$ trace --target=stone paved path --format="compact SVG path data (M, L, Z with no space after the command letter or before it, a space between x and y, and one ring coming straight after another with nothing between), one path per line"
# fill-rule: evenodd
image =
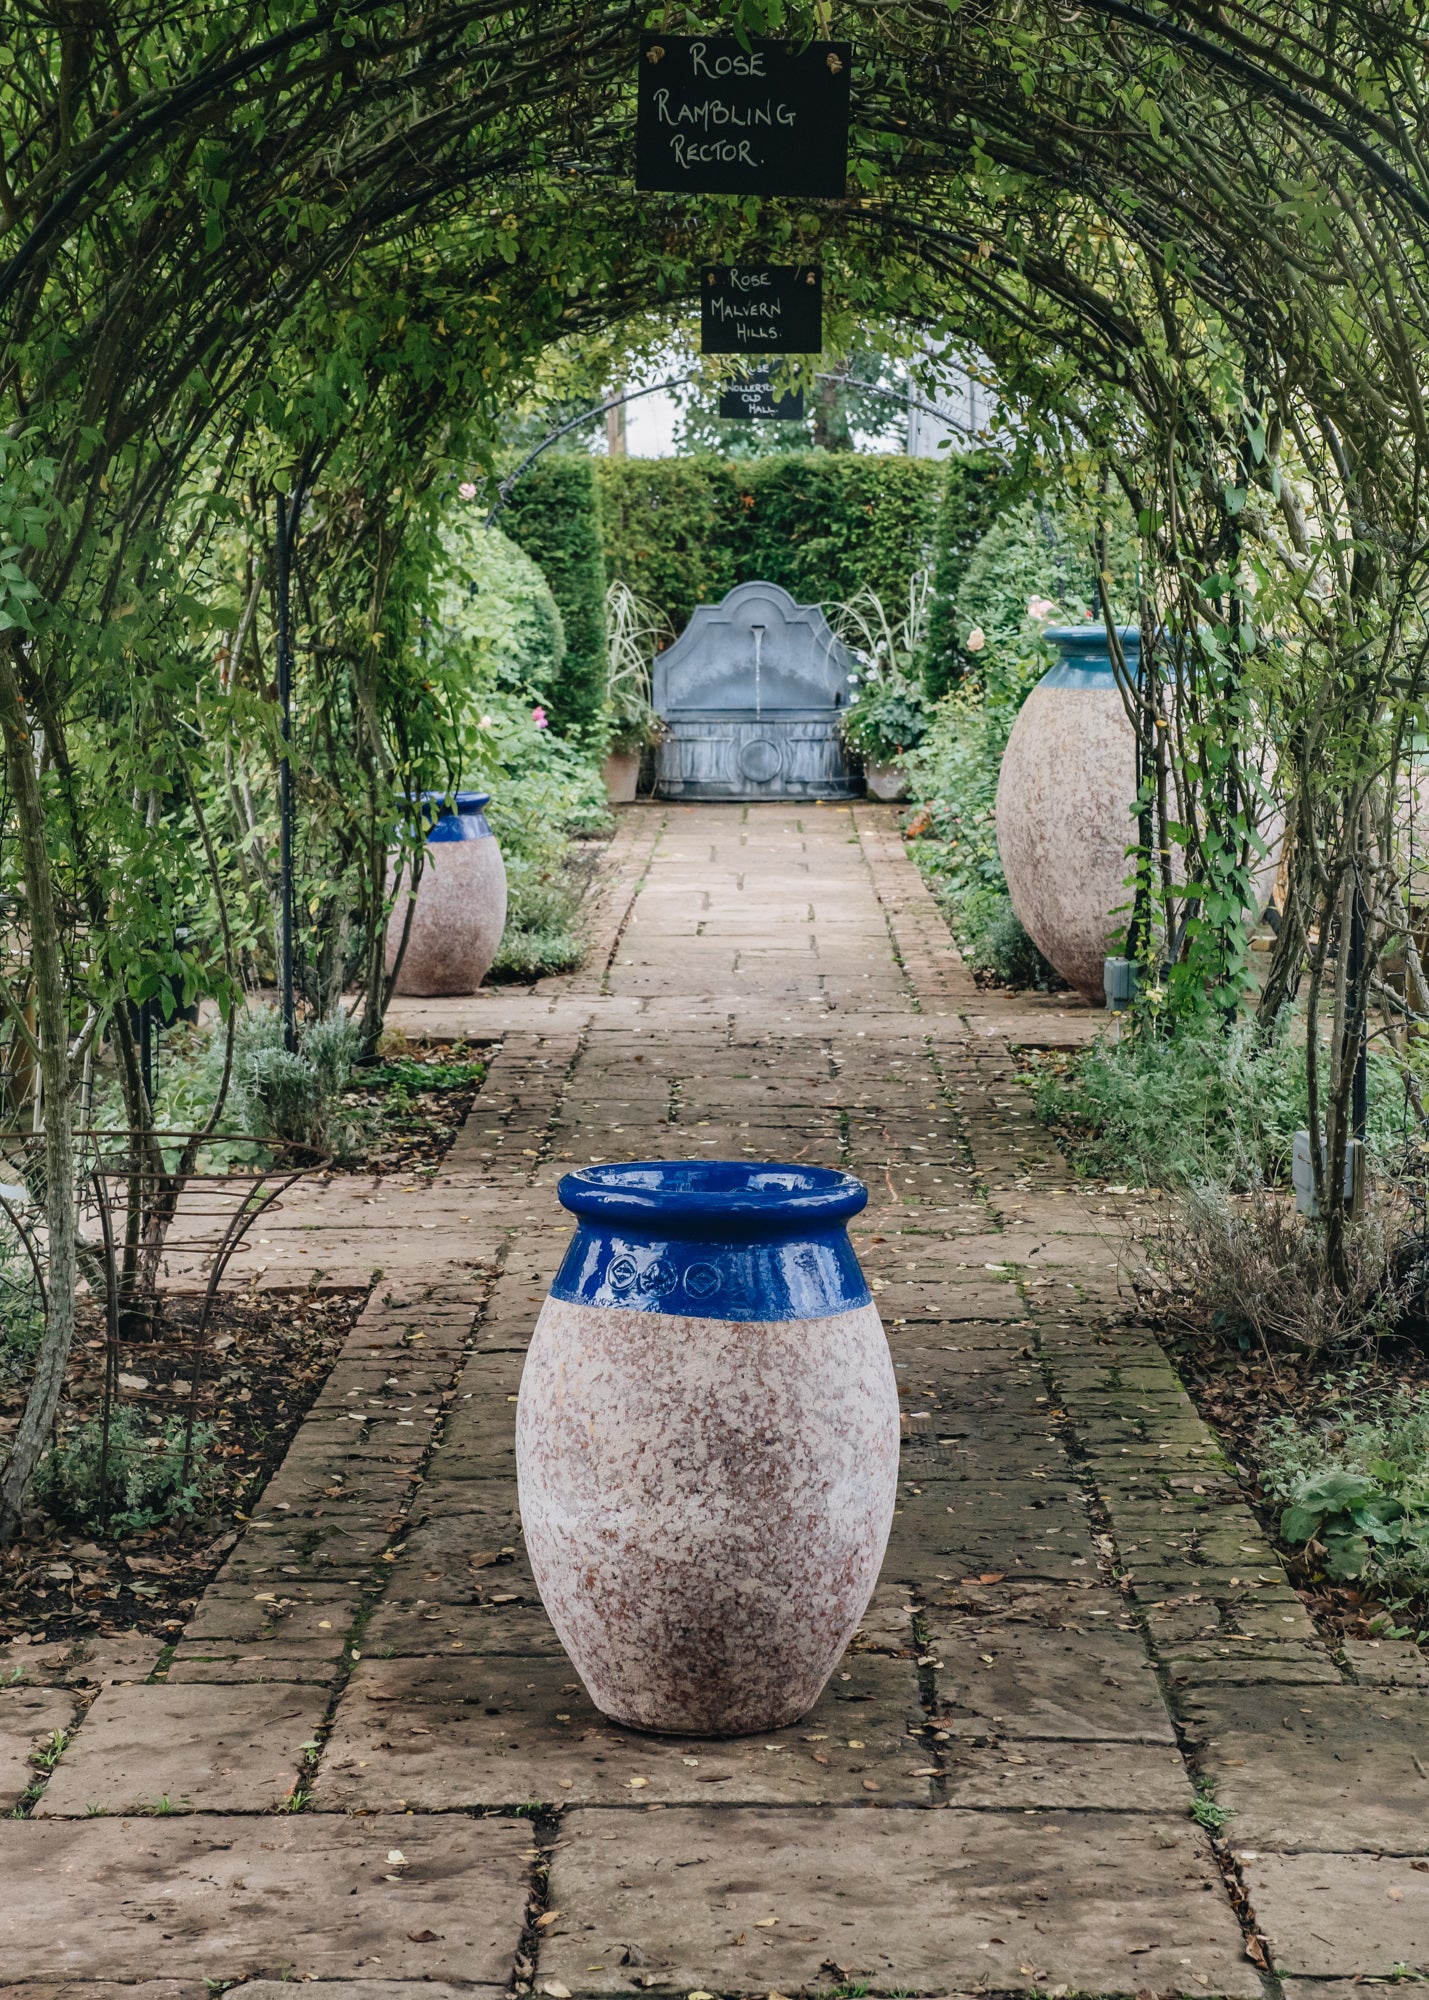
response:
M535 991L405 1008L410 1027L500 1040L488 1085L431 1188L349 1181L310 1187L267 1230L266 1284L377 1277L368 1308L256 1515L170 1655L116 1641L69 1670L37 1649L0 1698L0 1798L28 1814L0 1825L0 1994L195 2000L229 1981L261 2000L305 1979L334 2000L398 2000L488 1989L548 1995L1051 1992L1326 1997L1363 1978L1429 1968L1429 1759L1419 1654L1387 1645L1335 1658L1321 1641L1156 1343L1118 1296L1118 1204L1082 1199L1019 1089L1005 1039L1076 1040L1089 1018L1065 1002L1001 1003L975 993L885 811L705 807L627 812L606 877L591 968ZM906 1405L905 1477L882 1582L860 1635L813 1715L785 1733L717 1744L636 1737L594 1714L545 1621L521 1550L511 1426L524 1343L567 1233L553 1190L568 1161L674 1153L790 1158L852 1168L873 1192L856 1237L887 1325ZM82 1715L42 1788L28 1754ZM1219 1847L1191 1812L1198 1792L1231 1814Z

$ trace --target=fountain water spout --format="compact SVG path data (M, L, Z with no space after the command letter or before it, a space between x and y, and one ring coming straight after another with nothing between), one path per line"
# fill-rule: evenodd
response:
M761 623L753 623L750 628L753 636L754 648L755 705L757 719L762 719L762 691L761 680L762 658L762 643L766 627Z

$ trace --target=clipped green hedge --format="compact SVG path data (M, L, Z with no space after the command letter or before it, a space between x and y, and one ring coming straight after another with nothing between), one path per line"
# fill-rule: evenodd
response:
M972 452L947 459L942 497L933 532L933 578L922 664L926 692L936 701L960 680L968 659L958 627L957 600L969 562L994 523L1007 488L996 460L988 453Z
M738 582L761 579L781 584L801 603L837 601L872 586L893 614L905 607L911 574L927 562L943 483L943 466L935 461L891 455L810 451L732 462L705 455L661 460L605 459L593 461L601 493L607 576L622 579L682 628L698 602L716 602Z
M575 738L592 737L600 730L607 678L604 614L605 575L600 500L594 461L583 455L551 455L532 468L517 485L500 519L501 528L540 566L559 610L565 642L565 656L549 689L550 721L559 734Z

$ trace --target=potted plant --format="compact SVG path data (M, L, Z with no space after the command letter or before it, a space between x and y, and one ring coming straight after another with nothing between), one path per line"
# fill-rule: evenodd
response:
M604 769L608 801L614 805L634 802L643 753L659 741L665 727L652 702L651 661L672 635L665 614L637 597L626 584L616 579L605 594L608 677L605 716L608 746Z
M858 664L852 676L856 689L840 725L845 742L863 761L867 791L875 798L890 803L907 797L907 779L900 759L920 745L928 729L931 709L915 664L923 634L929 590L929 572L919 571L911 578L908 608L903 618L892 622L878 594L869 587L831 608L830 623Z

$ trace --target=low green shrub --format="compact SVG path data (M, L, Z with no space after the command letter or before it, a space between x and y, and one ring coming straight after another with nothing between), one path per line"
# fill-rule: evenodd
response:
M949 917L964 960L976 971L986 971L1007 987L1052 991L1063 983L1025 930L1006 891L989 886L969 889L952 906Z
M1374 1392L1356 1408L1353 1400L1308 1426L1287 1416L1264 1425L1256 1444L1261 1486L1270 1498L1285 1503L1279 1526L1284 1541L1322 1558L1325 1571L1335 1579L1361 1578L1378 1587L1417 1597L1429 1589L1429 1390Z
M578 927L581 885L540 864L518 861L514 867L508 865L508 880L511 890L506 928L491 975L498 980L528 981L577 969L582 961L584 948Z
M1064 983L1035 947L1012 910L996 842L994 816L996 789L1003 751L1021 706L1051 662L1051 651L1032 633L1023 645L989 662L980 681L966 680L938 703L922 743L904 760L917 808L907 824L910 851L941 907L965 960L976 970L986 971L1009 984L1053 990Z
M1238 1189L1287 1180L1294 1132L1309 1124L1304 1050L1289 1018L1267 1045L1258 1041L1253 1023L1163 1035L1150 1031L1097 1041L1072 1060L1039 1063L1029 1076L1038 1112L1058 1133L1078 1169L1089 1174L1172 1188L1207 1182ZM1403 1086L1392 1063L1371 1055L1368 1143L1372 1159L1388 1164L1402 1152Z
M45 1315L40 1287L32 1264L16 1229L7 1217L0 1215L0 1380L26 1376L44 1331Z
M342 1012L301 1026L297 1051L285 1047L282 1019L274 1007L245 1009L235 1031L233 1069L225 1120L230 1128L255 1137L300 1143L325 1151L340 1140L337 1109L361 1045L357 1021ZM213 1037L207 1059L210 1066L222 1063L222 1036Z
M151 1419L131 1408L120 1407L111 1412L107 1474L107 1518L101 1486L102 1420L97 1416L88 1419L46 1453L35 1479L34 1496L52 1517L64 1525L93 1532L105 1527L113 1535L136 1532L200 1513L217 1477L210 1453L218 1435L211 1425L195 1424L187 1467L183 1459L184 1418Z

